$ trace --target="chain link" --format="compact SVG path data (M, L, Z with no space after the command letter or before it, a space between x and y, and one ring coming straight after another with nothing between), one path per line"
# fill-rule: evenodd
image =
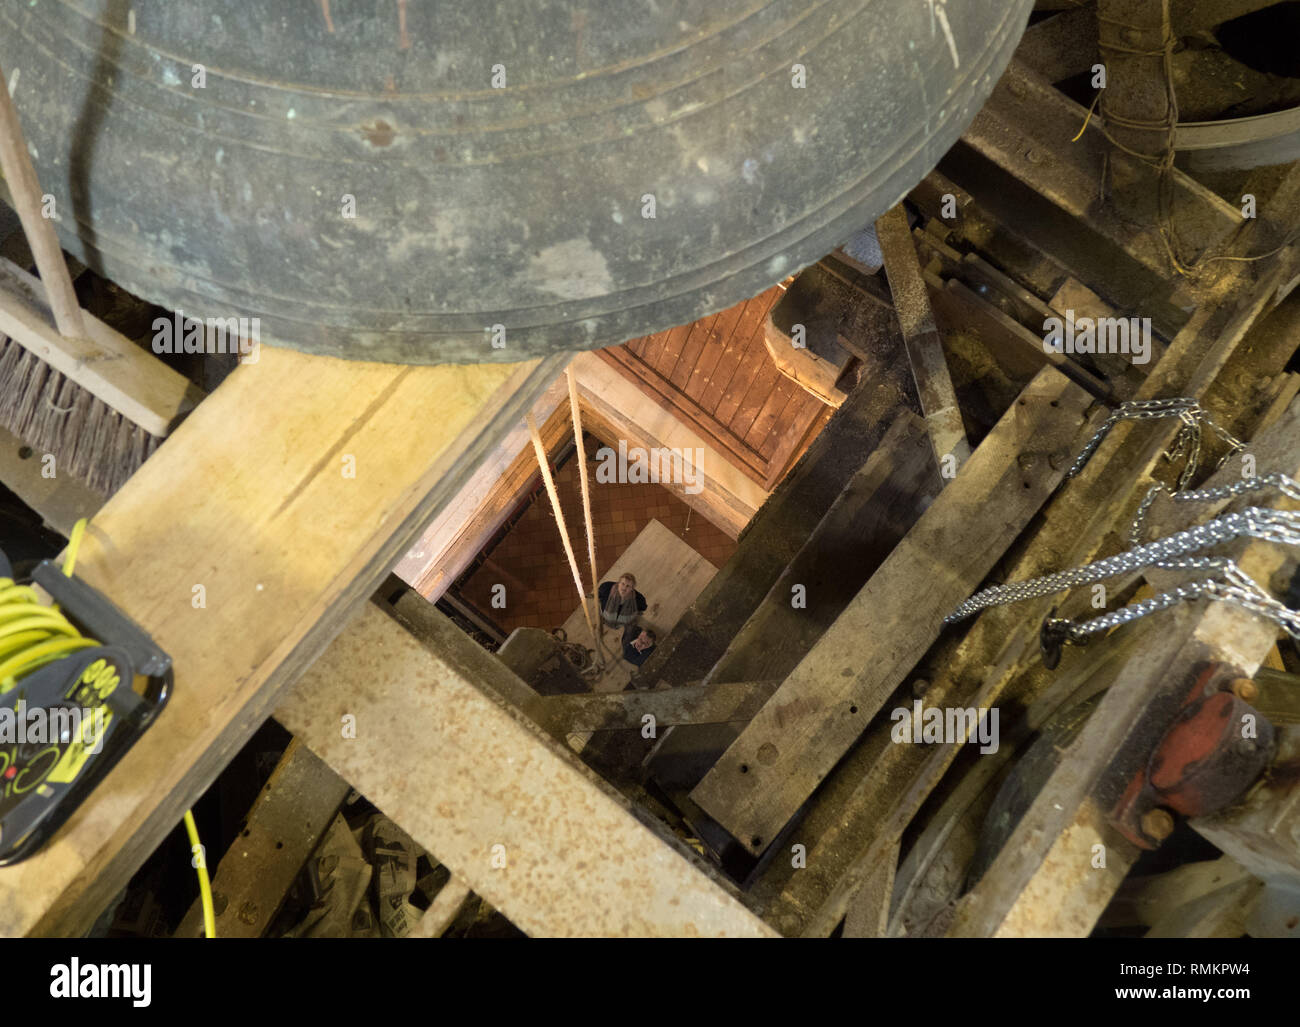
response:
M1230 602L1270 620L1300 640L1300 613L1279 602L1227 557L1190 555L1237 538L1250 537L1285 545L1300 546L1300 512L1256 507L1223 515L1159 539L1143 541L1146 517L1155 500L1162 494L1179 503L1213 502L1272 489L1300 502L1300 483L1276 472L1217 487L1194 490L1186 488L1200 463L1202 430L1209 427L1232 453L1242 451L1245 445L1214 423L1194 399L1181 399L1130 401L1115 410L1086 446L1065 477L1076 477L1113 425L1123 419L1179 418L1183 423L1167 457L1187 460L1175 491L1158 482L1143 498L1129 531L1129 550L1111 557L1030 580L989 587L966 599L943 622L953 624L990 607L1042 597L1154 566L1162 569L1210 572L1214 574L1081 622L1049 616L1046 623L1063 641L1083 645L1090 636L1184 602L1202 599Z

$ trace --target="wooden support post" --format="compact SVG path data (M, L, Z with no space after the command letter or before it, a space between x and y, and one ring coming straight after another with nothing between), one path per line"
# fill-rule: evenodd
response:
M276 713L276 717L444 864L526 933L550 936L770 936L774 933L742 905L687 849L653 831L621 797L558 743L492 697L522 687L511 671L445 620L430 620L420 642L371 604L307 672ZM356 716L356 738L341 737L340 717Z
M0 874L0 935L76 935L84 931L273 709L280 693L345 624L347 616L371 594L416 534L464 482L478 462L558 373L560 357L523 365L407 367L349 362L265 348L258 363L241 365L89 523L76 574L101 591L171 654L176 672L173 697L157 723L119 763L42 852Z
M1049 368L1039 373L945 489L692 794L693 800L754 853L762 852L854 742L902 680L937 639L945 616L973 591L1059 483L1071 460L1097 425L1085 415L1091 402L1086 393Z
M987 102L961 140L1074 217L1158 277L1165 278L1170 271L1168 253L1153 222L1146 222L1137 230L1101 199L1101 166L1112 148L1094 120L1076 143L1071 141L1085 122L1086 108L1065 96L1020 60L1014 58ZM1214 246L1243 224L1240 211L1182 172L1171 168L1174 207L1188 238L1195 237L1205 246Z
M878 219L876 227L896 310L937 462L949 473L954 472L970 455L970 449L924 280L904 209L900 203ZM953 458L954 466L949 467L948 456Z
M821 825L815 865L832 868L824 873L800 872L777 901L780 911L770 915L785 933L828 934L843 916L848 896L908 824L961 746L947 745L925 749L887 744L881 745L877 734L860 746L836 775L831 799L813 811ZM1117 523L1125 524L1146 491L1178 429L1177 422L1121 423L1111 431L1081 473L1047 505L1042 527L1007 572L1010 580L1031 578L1097 558L1112 538ZM1298 257L1294 249L1277 255L1272 265L1227 264L1236 271L1213 285L1213 298L1196 311L1140 386L1136 399L1183 395L1201 399L1271 301L1278 283L1292 275ZM1014 686L1017 698L1033 697L1048 687L1038 654L1038 632L1043 616L1058 601L1053 597L986 611L949 652L926 693L927 705L976 707L993 706ZM1291 175L1270 203L1273 220L1284 227L1295 222L1300 175ZM1260 241L1248 232L1236 244L1246 253ZM1248 438L1251 424L1227 425Z

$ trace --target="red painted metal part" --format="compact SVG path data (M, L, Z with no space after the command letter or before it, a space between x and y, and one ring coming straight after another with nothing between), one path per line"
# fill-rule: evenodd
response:
M1219 811L1240 797L1266 767L1273 744L1273 726L1263 715L1231 692L1214 690L1213 681L1227 682L1221 665L1211 665L1202 670L1188 692L1177 717L1155 747L1144 769L1134 775L1109 817L1126 837L1142 848L1155 849L1161 840L1148 835L1142 828L1142 817L1153 808L1162 807L1192 817Z

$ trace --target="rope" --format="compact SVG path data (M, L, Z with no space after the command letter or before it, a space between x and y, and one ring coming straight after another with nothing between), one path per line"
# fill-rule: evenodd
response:
M597 628L592 619L576 558L571 543L557 491L543 444L533 416L529 413L526 419L538 464L556 519L563 546L580 600L585 619L597 646L601 646Z
M588 555L592 584L591 601L594 608L597 603L598 575L595 552L595 543L592 513L580 407L574 374L571 365L566 370L566 375L579 467ZM599 632L596 632L596 663L603 670L604 660L607 655ZM593 622L598 623L599 611L595 608ZM584 610L587 601L584 593Z

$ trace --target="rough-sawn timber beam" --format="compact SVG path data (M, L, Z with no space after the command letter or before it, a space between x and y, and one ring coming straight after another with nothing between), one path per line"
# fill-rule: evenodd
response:
M753 853L762 852L852 745L905 676L938 638L944 617L978 585L1056 487L1095 424L1087 416L1092 397L1051 368L1043 368L850 604L691 794L693 800Z

